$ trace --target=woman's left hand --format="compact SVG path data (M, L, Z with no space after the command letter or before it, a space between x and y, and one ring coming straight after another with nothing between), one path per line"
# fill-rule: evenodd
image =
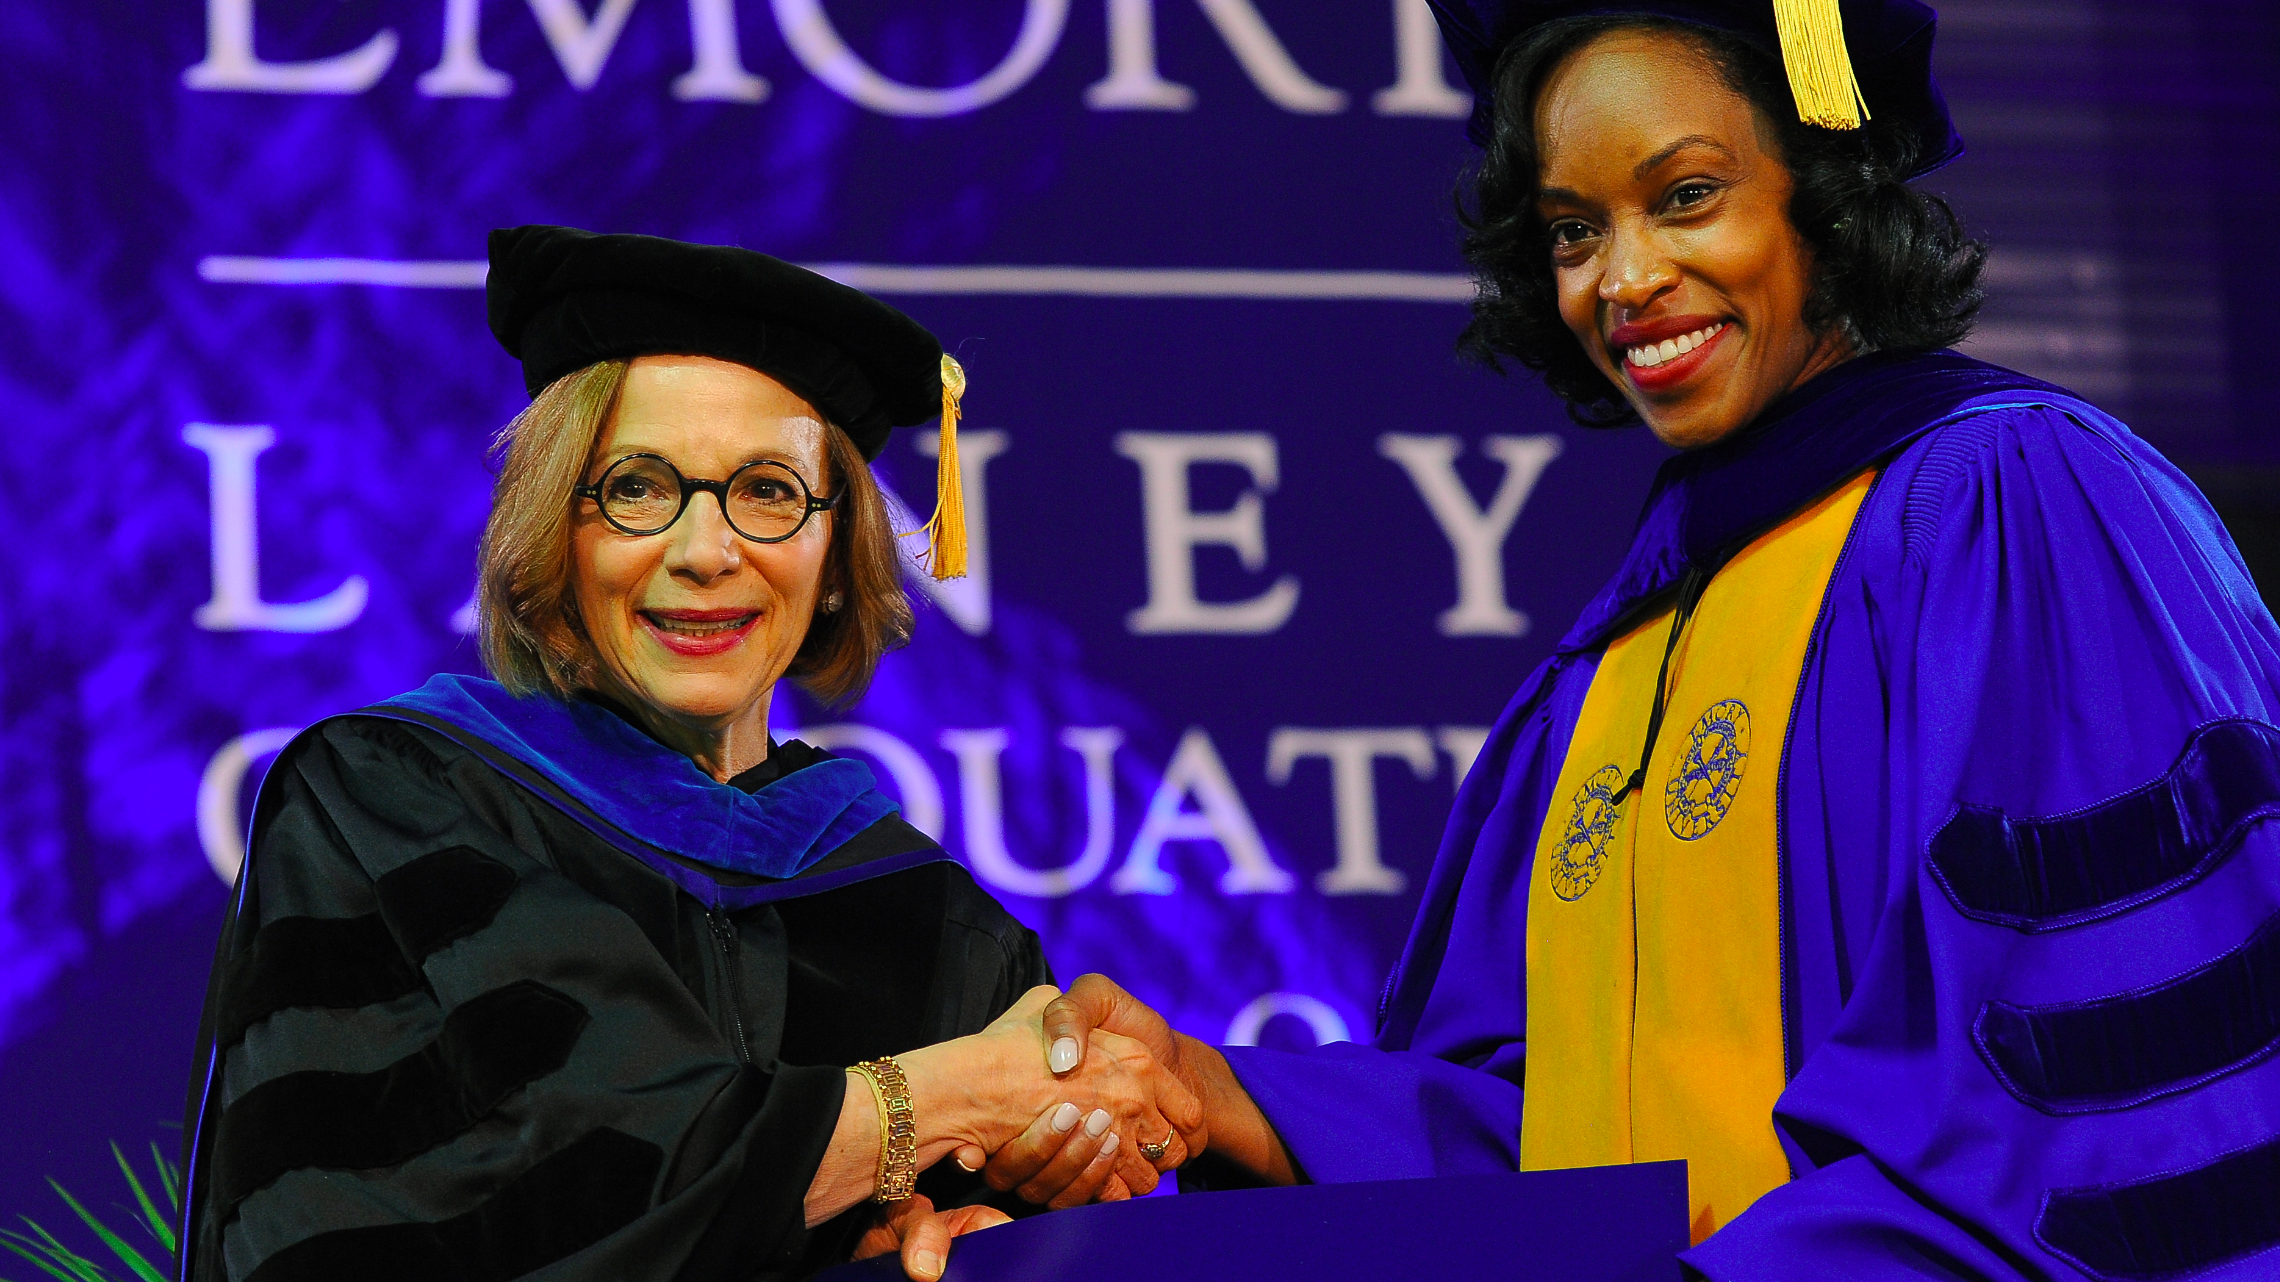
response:
M906 1275L917 1282L936 1282L944 1272L953 1237L1010 1222L1010 1217L993 1207L977 1204L937 1212L926 1195L915 1195L886 1209L859 1241L852 1258L862 1260L899 1250Z

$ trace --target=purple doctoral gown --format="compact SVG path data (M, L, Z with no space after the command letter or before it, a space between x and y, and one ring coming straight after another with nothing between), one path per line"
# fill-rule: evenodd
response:
M2280 634L2216 517L2189 481L2121 424L2062 390L1946 352L1857 359L1799 389L1736 440L1673 459L1660 473L1624 567L1507 707L1462 788L1372 1045L1335 1044L1303 1055L1230 1047L1229 1060L1312 1180L1337 1181L1511 1170L1517 1165L1526 1045L1524 950L1530 865L1555 779L1603 648L1694 565L1706 568L1865 466L1882 469L1828 587L1803 668L1780 781L1786 1087L1773 1116L1794 1176L1683 1258L1710 1278L2265 1278L2280 1264L2280 941L2280 775Z

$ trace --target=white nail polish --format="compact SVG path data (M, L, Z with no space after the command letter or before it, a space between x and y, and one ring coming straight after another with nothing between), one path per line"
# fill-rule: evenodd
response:
M1081 1115L1080 1109L1072 1103L1062 1103L1049 1120L1049 1126L1055 1133L1066 1134L1075 1127Z
M1097 1138L1107 1130L1112 1119L1105 1109L1095 1109L1086 1119L1085 1129L1088 1136Z
M1114 1154L1120 1142L1118 1134L1110 1133L1100 1147L1097 1157L1105 1158Z
M1049 1064L1051 1071L1057 1074L1065 1073L1076 1067L1081 1060L1082 1054L1080 1045L1075 1038L1063 1037L1055 1041L1049 1050Z

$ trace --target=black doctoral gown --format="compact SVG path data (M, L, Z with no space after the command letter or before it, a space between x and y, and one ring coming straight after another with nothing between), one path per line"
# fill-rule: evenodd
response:
M976 1032L1051 974L1036 938L890 807L842 841L849 809L819 859L786 880L722 871L657 846L581 799L609 791L612 777L565 789L560 767L532 768L534 733L501 746L438 717L385 708L320 724L283 753L261 791L237 902L222 934L206 1002L186 1133L185 1282L346 1282L350 1279L790 1279L843 1261L875 1208L868 1201L810 1231L801 1204L841 1112L845 1065ZM735 783L757 801L803 778L861 769L793 740ZM919 1184L941 1206L989 1194L953 1163L939 1163ZM565 753L589 775L632 741L615 730L598 757L590 740ZM643 792L646 759L626 767L635 794Z

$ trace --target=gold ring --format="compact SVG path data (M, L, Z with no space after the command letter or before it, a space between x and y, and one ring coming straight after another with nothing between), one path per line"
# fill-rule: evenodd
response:
M1150 1162L1158 1161L1164 1158L1177 1134L1176 1130L1167 1134L1163 1140L1153 1144L1143 1143L1137 1144L1137 1151Z

